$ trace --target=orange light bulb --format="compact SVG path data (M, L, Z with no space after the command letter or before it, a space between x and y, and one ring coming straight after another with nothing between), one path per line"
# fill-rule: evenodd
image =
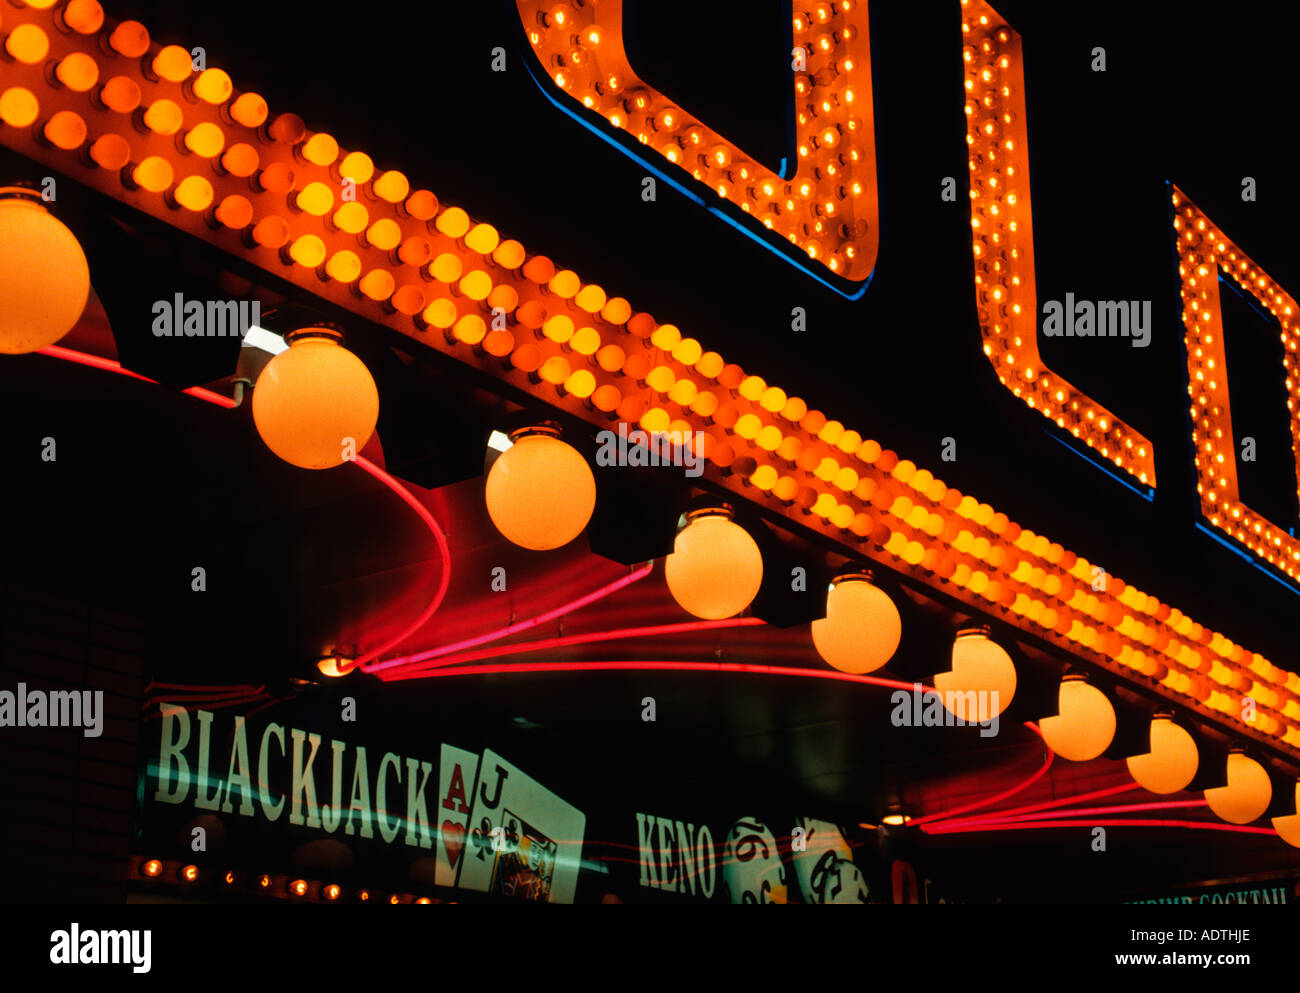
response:
M1148 753L1127 758L1126 762L1129 772L1137 783L1149 792L1162 795L1175 793L1187 787L1195 776L1199 761L1198 751L1194 740L1188 732L1174 723L1167 715L1157 715L1150 724L1150 749Z
M894 654L901 640L901 619L897 608L890 597L870 582L870 577L865 575L850 575L838 578L831 586L827 598L826 618L812 622L811 629L814 644L820 656L832 667L843 672L859 674L872 672L884 666Z
M1088 761L1102 754L1112 741L1116 725L1115 710L1103 692L1080 678L1069 676L1060 684L1058 696L1058 714L1044 718L1039 723L1040 730L1048 746L1061 757L1071 761Z
M941 694L944 707L965 723L984 723L999 715L1010 705L1016 686L1016 674L1013 662L1007 652L990 638L986 630L978 628L960 630L954 641L952 653L952 669L934 676L934 686Z
M590 467L579 451L560 439L558 431L545 427L536 427L512 435L514 444L498 456L489 472L485 489L485 498L489 515L499 532L515 545L535 550L548 550L566 545L578 536L588 524L595 507L595 481Z
M762 581L763 567L761 552L754 540L745 529L733 521L727 508L711 508L691 514L687 525L676 536L674 550L665 560L665 577L672 596L688 613L700 618L714 620L734 616L747 608L757 594Z
M39 197L28 190L0 189L0 267L0 353L23 354L54 344L76 324L86 305L90 287L88 261L74 233L45 208Z
M292 336L290 348L272 358L260 375L253 391L252 410L255 425L264 442L278 457L301 468L322 469L340 465L361 451L374 432L379 410L377 386L363 362L340 345L336 335L322 329L305 329Z
M1271 782L1267 772L1261 764L1235 749L1228 754L1226 774L1227 782L1225 786L1204 790L1204 797L1213 812L1224 821L1235 824L1245 824L1255 820L1265 812L1271 800Z

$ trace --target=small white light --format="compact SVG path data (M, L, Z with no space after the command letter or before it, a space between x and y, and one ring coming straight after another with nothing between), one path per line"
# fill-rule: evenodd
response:
M499 452L504 452L512 447L513 443L507 435L499 431L494 430L491 434L488 441L488 447Z
M243 347L251 347L260 349L273 355L278 354L288 349L288 345L281 336L268 331L255 325L250 327L242 342Z

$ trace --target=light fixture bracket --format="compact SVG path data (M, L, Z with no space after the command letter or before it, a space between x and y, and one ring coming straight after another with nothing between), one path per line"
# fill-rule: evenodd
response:
M512 443L528 436L545 436L559 439L563 438L563 432L557 421L543 420L511 430L507 435Z

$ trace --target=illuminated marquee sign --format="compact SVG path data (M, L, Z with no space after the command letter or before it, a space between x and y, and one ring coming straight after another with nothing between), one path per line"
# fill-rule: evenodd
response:
M839 828L832 823L805 818L797 820L785 850L769 826L757 817L742 817L734 821L718 846L708 825L642 813L636 813L641 887L710 899L714 896L718 875L722 876L724 896L734 904L783 904L791 901L791 875L797 882L796 890L808 904L867 903L870 891Z
M1267 519L1242 502L1239 494L1227 372L1219 283L1220 278L1231 279L1279 321L1284 352L1285 382L1297 482L1300 486L1300 386L1296 366L1300 335L1297 331L1298 310L1295 300L1233 243L1182 191L1175 188L1172 199L1178 251L1193 431L1200 503L1204 516L1215 527L1294 580L1300 577L1300 542L1287 529Z
M622 420L647 431L687 433L710 482L979 611L989 612L1100 667L1163 693L1244 735L1276 746L1300 748L1300 677L1112 574L1094 590L1094 563L947 484L929 471L704 347L699 340L515 242L393 170L380 170L365 152L345 149L289 112L272 116L260 95L239 91L220 68L195 72L183 49L155 45L139 23L105 24L97 4L78 3L52 10L6 9L3 31L12 61L0 63L0 143L364 318L398 331L600 429ZM1146 453L1139 434L1052 376L1046 384L1065 395L1050 412L1140 479ZM987 30L1004 86L1019 78L1013 36L986 6L966 4L968 35ZM1000 268L997 256L976 271L988 296L986 336L1002 316L995 283L1003 277L1030 304L1033 279L1024 257L1007 255L1019 268ZM1028 363L1034 327L1025 322L1022 335L1006 337L1006 354ZM991 216L1002 207L991 193L972 208ZM986 107L979 112L1016 113L994 96ZM76 85L49 83L47 68ZM1025 403L1042 401L1038 378ZM992 170L979 180L1025 175ZM494 310L507 314L507 328L493 322Z
M751 217L784 237L835 273L859 281L870 276L878 249L873 111L866 0L798 5L794 18L795 56L809 59L806 72L795 75L798 169L790 181L764 170L727 141L634 75L622 45L622 3L616 1L578 7L535 0L516 0L531 48L563 96L651 149ZM1015 395L1144 485L1155 486L1154 447L1148 438L1046 366L1037 348L1037 319L1023 63L1020 37L986 2L963 0L964 63L971 178L976 294L984 348L1000 379Z
M852 175L872 182L853 197L864 218L875 218L876 192L866 3L816 3L806 12L798 4L794 18L796 57L812 52L810 75L797 77L800 176L785 184L743 157L739 150L634 75L622 44L622 3L581 6L516 0L531 49L565 96L629 135L797 245L800 237L827 231L797 209L805 200L826 218L836 216L837 206L817 189L817 178L835 188L834 178ZM1143 433L1046 366L1038 348L1038 320L1022 38L986 0L961 0L974 264L976 300L984 351L1004 387L1148 490L1155 488L1154 443ZM1204 516L1257 556L1294 579L1300 560L1300 544L1284 529L1259 517L1237 500L1235 464L1223 461L1221 444L1197 459ZM1287 314L1292 301L1279 288L1250 279L1242 285L1279 317ZM1232 440L1226 398L1210 411L1193 411L1204 433ZM870 266L847 270L835 254L824 260L817 240L805 244L809 256L844 276L869 275ZM840 112L850 113L848 133L860 136L862 156L844 152L845 123L823 124ZM1189 339L1193 377L1216 361L1211 354L1200 362ZM1292 432L1300 447L1300 419L1292 398ZM1232 254L1244 260L1229 273L1236 279L1250 264L1234 247ZM843 255L855 263L864 256L847 244ZM1217 290L1201 302L1217 313ZM1178 249L1185 258L1190 241L1182 236ZM847 234L854 225L842 219L838 228ZM871 239L872 265L879 241ZM1289 352L1296 343L1284 332ZM864 219L860 230L875 229Z
M1147 437L1047 367L1038 351L1038 314L1030 189L1024 69L1021 38L987 2L962 0L967 131L971 190L971 217L977 308L985 352L1003 385L1027 404L1144 485L1155 487L1154 446Z
M623 43L623 0L580 5L539 0L516 0L528 42L550 81L564 95L556 104L581 120L584 113L633 138L669 169L662 175L685 193L704 203L692 189L674 177L683 172L740 213L739 228L771 247L758 233L768 229L805 254L813 267L799 266L841 293L846 281L859 296L874 269L879 243L875 144L866 0L813 3L809 13L795 13L792 66L795 72L796 161L786 175L764 167L729 140L639 78L631 67ZM614 146L650 164L633 146L616 142ZM841 281L829 281L821 275L827 270Z
M193 721L185 707L162 703L158 750L147 774L146 793L155 804L278 823L310 833L403 848L436 856L435 883L536 902L574 902L586 819L582 813L490 749L478 755L444 744L438 776L431 761L367 747L272 721L254 734L243 715L234 715L230 731L214 733L215 713L198 708ZM220 755L215 746L228 740Z

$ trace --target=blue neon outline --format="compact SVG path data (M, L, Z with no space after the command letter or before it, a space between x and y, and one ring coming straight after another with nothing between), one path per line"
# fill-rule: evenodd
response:
M1199 497L1195 495L1193 523L1195 529L1203 533L1293 594L1300 595L1300 584L1279 573L1225 532L1221 533L1212 526L1205 523L1208 519ZM1220 284L1227 284L1230 290L1246 301L1247 305L1253 307L1267 320L1271 320L1272 316L1261 310L1253 297L1224 276L1222 268L1216 264L1216 273ZM1184 415L1188 459L1195 460L1196 448L1191 439L1196 424L1189 407ZM1173 181L1167 179L1165 183L1168 217L1172 223L1175 212L1172 202ZM1184 339L1183 385L1191 386L1191 373L1186 360L1187 356L1186 343ZM1175 270L1178 261L1176 244L1173 253ZM1289 531L1294 536L1295 530L1293 526Z
M1277 322L1277 318L1265 310L1256 296L1242 288L1232 279L1224 276L1223 268L1216 264L1216 272L1220 284L1226 285L1236 296L1242 300L1252 309L1267 323Z
M548 75L544 84L533 66L533 53L526 49L522 58L530 76L537 85L543 96L557 108L620 152L650 171L691 200L728 223L762 247L839 295L851 301L860 299L868 289L878 267L878 262L856 290L851 293L837 286L790 255L784 250L768 243L759 233L742 224L721 209L706 202L704 198L664 172L660 167L625 143L628 139L621 132L611 133L594 125L572 108L553 96L550 91L552 84Z
M1057 428L1041 427L1042 432L1070 452L1104 473L1140 497L1148 502L1154 503L1155 495L1155 488L1150 486L1143 488L1124 478L1114 471L1108 468L1100 459L1089 454L1090 450L1085 450L1059 436Z
M1230 551L1244 559L1251 566L1279 584L1293 594L1300 594L1300 589L1291 581L1278 574L1264 563L1253 553L1243 549L1235 539L1226 538L1198 520L1193 523L1195 527Z

